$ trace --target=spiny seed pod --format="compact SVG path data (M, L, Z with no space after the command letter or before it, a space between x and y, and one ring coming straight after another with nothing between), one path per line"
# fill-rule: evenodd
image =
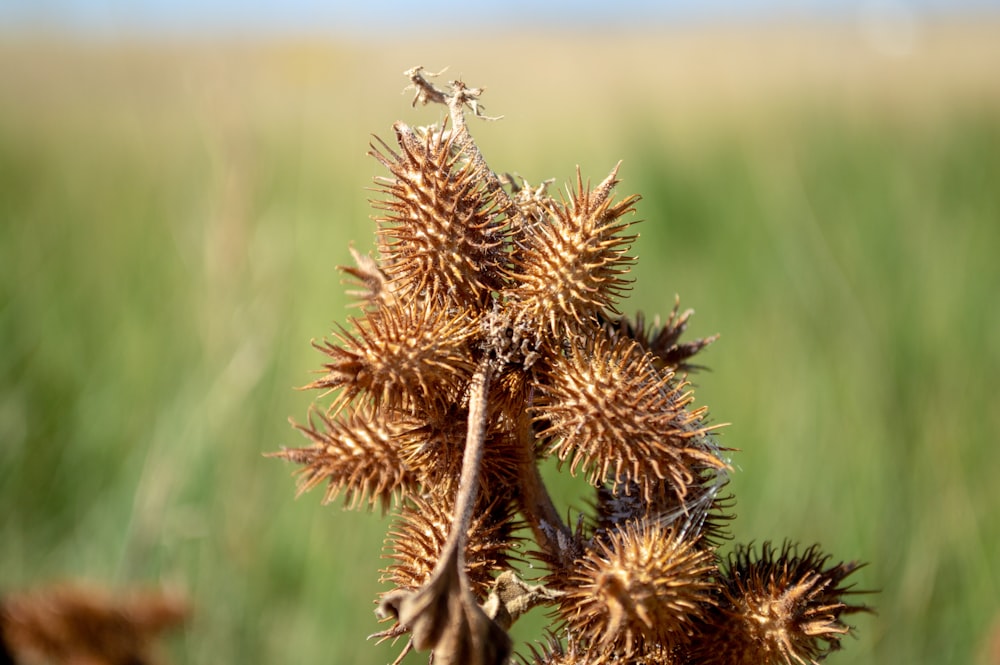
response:
M633 195L616 204L611 203L611 193L616 182L617 167L593 192L585 190L581 176L577 172L577 187L568 204L549 202L547 222L534 224L523 237L512 258L515 268L509 275L515 285L509 293L520 319L534 321L547 328L553 336L562 337L573 325L581 326L603 309L612 307L630 282L623 277L634 258L624 255L635 235L619 235L631 225L620 218L633 210L638 197Z
M335 420L319 413L319 425L310 417L309 425L295 425L314 444L304 448L288 448L268 455L301 464L302 468L297 471L299 496L326 481L327 487L323 499L324 504L333 500L346 489L346 501L352 508L366 502L371 507L380 502L384 513L393 497L405 494L415 483L416 478L401 455L394 439L398 432L396 423L373 417L369 409L353 412L348 418Z
M390 170L395 178L378 180L389 199L374 204L389 214L378 219L382 267L399 298L412 298L431 290L465 306L482 304L490 292L500 288L500 269L505 261L505 214L494 195L484 189L466 155L454 142L454 134L430 129L422 139L403 123L396 123L395 128L401 152L397 153L383 143L381 152L373 148L370 154Z
M343 329L336 336L338 344L328 342L318 348L335 360L325 366L328 374L305 387L330 391L343 388L329 408L334 413L362 393L368 395L376 404L390 409L445 408L451 402L457 401L474 368L473 339L478 331L478 320L474 312L437 309L411 300L370 312L358 322L354 334Z
M464 419L464 414L457 406L451 406L438 417L428 418L414 418L401 416L405 422L396 440L402 458L417 475L424 486L439 488L446 485L446 492L453 491L461 466L467 425Z
M715 564L714 554L696 546L696 539L688 538L682 531L648 524L640 525L631 524L599 541L576 564L576 570L554 578L552 583L566 592L560 601L559 613L568 633L588 645L588 650L614 653L631 658L653 648L669 649L688 642L698 620L713 602Z
M411 649L430 651L434 665L510 665L510 628L516 619L540 604L550 608L559 628L525 663L563 665L741 665L816 661L849 630L839 616L861 608L845 604L843 580L856 566L827 566L814 548L799 557L786 546L778 556L767 545L759 558L740 549L720 576L716 549L725 532L727 500L720 495L730 468L681 372L694 368L690 359L714 338L681 342L690 314L675 307L664 325L621 317L615 306L630 286L630 221L637 195L613 202L618 167L592 191L580 174L562 201L549 196L546 185L522 187L492 171L469 132L465 111L482 117L481 91L456 80L439 90L419 66L407 72L418 102L445 105L449 118L422 131L396 123L397 150L380 141L371 153L390 173L376 181L385 199L377 203L378 258L353 253L356 267L344 268L363 314L318 347L328 356L322 376L308 386L334 395L324 414L299 427L313 445L273 454L299 464L299 493L326 482L325 502L343 493L349 506L404 503L386 541L388 565L382 578L396 587L381 596L377 615L395 624L374 636L388 640L409 635L401 659ZM551 454L571 471L585 473L597 492L594 514L569 524L551 497L538 462ZM545 570L540 584L520 579L514 565L518 556L515 514L531 532L530 554Z
M703 467L722 469L727 466L716 454L706 434L709 428L703 424L704 409L688 410L693 398L670 372L657 372L649 355L641 352L634 341L623 339L613 341L599 334L571 347L566 354L554 357L547 372L551 379L539 386L540 396L532 412L537 422L545 424L539 436L552 437L551 450L563 461L568 459L571 473L582 467L589 471L590 482L596 487L610 481L616 488L620 483L637 483L648 501L659 481L668 480L674 492L682 498L698 480Z
M396 437L400 457L419 479L424 487L433 488L434 494L451 495L456 490L464 452L467 423L461 410L452 408L437 417L421 419L402 416ZM517 441L506 428L498 426L487 430L482 472L483 485L496 493L515 485L520 461L524 454Z
M412 496L402 510L386 542L387 557L396 561L383 571L383 581L391 582L398 589L417 590L429 580L438 561L454 520L450 512L444 508L441 501L425 497ZM464 554L466 571L472 591L480 599L485 598L497 571L509 568L511 559L509 551L516 540L511 536L515 527L512 505L509 501L493 500L478 512L469 527L470 536Z
M686 329L694 311L689 309L679 313L679 298L675 297L675 304L666 322L660 325L658 317L647 327L644 314L639 311L633 319L622 317L615 319L601 318L604 327L615 337L631 339L637 342L642 349L652 354L654 366L658 369L668 369L675 372L699 369L701 367L688 363L689 359L710 344L718 340L718 335L681 343L679 339Z
M854 563L839 563L828 567L829 556L822 554L816 545L808 548L800 555L792 545L786 543L778 553L766 542L757 556L752 547L740 547L730 557L721 580L721 597L717 608L708 619L707 633L692 652L692 662L707 665L789 665L793 663L817 663L830 652L839 649L841 638L852 629L841 620L842 615L867 610L864 606L847 604L842 598L851 591L851 586L842 586L843 580L860 566Z

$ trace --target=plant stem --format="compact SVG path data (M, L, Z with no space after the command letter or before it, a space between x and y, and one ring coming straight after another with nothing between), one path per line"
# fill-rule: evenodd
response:
M480 365L470 382L468 405L467 434L459 485L455 501L454 522L442 554L442 562L450 557L453 548L457 548L460 569L464 569L464 553L468 529L479 486L481 465L484 454L487 407L487 396L492 372L491 363L485 359Z
M552 560L562 566L569 566L577 556L573 534L558 512L542 479L534 452L534 438L530 420L525 413L520 416L519 436L522 452L519 471L520 489L518 497L521 509L533 532L537 544Z

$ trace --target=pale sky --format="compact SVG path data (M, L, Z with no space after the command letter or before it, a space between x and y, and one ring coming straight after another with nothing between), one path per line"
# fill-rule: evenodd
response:
M539 27L558 25L580 27L610 25L623 28L711 21L728 21L823 17L852 20L871 14L890 19L979 12L1000 13L1000 0L662 0L560 0L545 2L538 0L381 0L0 0L0 32L45 29L112 35L135 32L192 33L232 33L305 32L362 37L414 28L446 29L486 25L511 26L526 23Z

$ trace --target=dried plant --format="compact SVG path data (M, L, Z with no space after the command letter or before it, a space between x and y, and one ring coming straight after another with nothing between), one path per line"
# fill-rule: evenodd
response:
M350 506L399 506L386 546L391 563L382 578L395 587L380 597L378 615L393 624L373 638L409 637L400 659L412 649L431 651L434 665L499 665L513 658L508 628L522 613L538 605L549 607L554 623L549 639L522 658L525 662L575 664L816 663L851 630L841 617L866 608L845 601L850 589L842 584L856 564L829 564L816 548L740 549L724 564L717 551L726 534L732 498L721 494L731 467L686 379L692 357L715 338L680 342L691 315L675 306L665 324L624 317L615 307L629 287L631 218L638 196L614 200L618 167L593 189L578 175L563 197L490 169L469 133L465 113L484 118L479 90L455 81L442 91L420 67L407 72L419 104L443 104L449 113L440 124L418 130L397 122L395 148L379 140L370 153L390 174L379 180L378 259L353 252L357 266L342 269L355 281L362 314L318 347L328 358L321 377L308 386L333 395L328 408L299 427L312 444L272 454L299 464L299 492L325 483L324 503L342 494ZM550 456L595 487L594 516L568 525L554 505L539 472L538 462ZM517 575L518 527L527 525L535 543L530 553L547 571L529 584Z
M5 595L0 601L0 663L36 664L57 663L68 665L152 665L165 662L155 653L154 641L161 633L179 626L189 617L190 608L186 600L177 595L154 589L131 592L126 596L117 597L97 586L63 583Z

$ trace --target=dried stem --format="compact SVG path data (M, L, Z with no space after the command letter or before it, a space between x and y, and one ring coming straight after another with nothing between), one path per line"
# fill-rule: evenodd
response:
M486 397L488 393L492 370L490 361L486 360L482 362L470 382L468 400L468 426L459 485L454 510L455 520L441 559L449 557L452 549L456 549L460 564L464 565L464 552L468 529L479 486L479 478L484 453L487 409Z
M534 451L534 435L530 420L526 414L522 414L519 429L520 444L522 452L519 476L520 482L518 500L522 511L531 528L537 544L549 559L560 566L569 567L578 554L572 544L574 540L571 530L563 520L555 506L541 476Z

